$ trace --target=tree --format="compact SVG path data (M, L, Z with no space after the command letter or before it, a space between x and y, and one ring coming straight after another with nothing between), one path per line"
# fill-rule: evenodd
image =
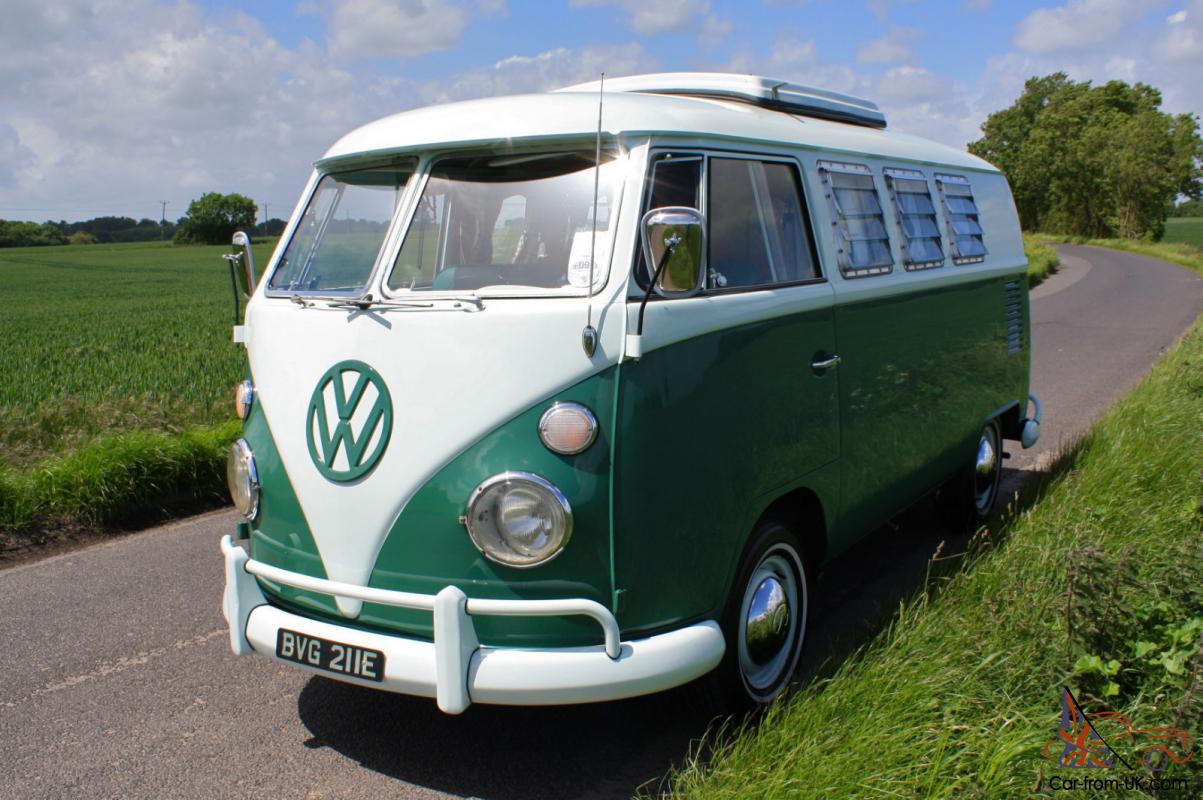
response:
M187 212L173 238L174 243L228 244L234 232L240 229L250 231L254 227L257 208L254 201L238 193L226 195L210 192L191 202Z
M1177 197L1199 198L1203 193L1203 141L1199 135L1197 119L1192 114L1172 115L1160 111L1161 93L1151 86L1112 81L1100 86L1072 81L1063 73L1029 79L1021 96L1010 107L991 114L982 127L983 137L969 145L969 150L1000 167L1011 184L1021 222L1025 228L1093 237L1161 238L1165 220Z

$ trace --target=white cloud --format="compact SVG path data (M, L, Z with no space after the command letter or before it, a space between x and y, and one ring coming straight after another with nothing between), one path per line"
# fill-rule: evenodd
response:
M471 16L464 8L441 0L342 0L334 3L329 12L329 27L328 36L330 51L337 57L351 59L383 58L405 60L429 53L449 49L456 46ZM502 9L498 4L490 4L485 8L490 14Z
M639 44L561 48L503 59L491 66L422 81L360 65L352 69L332 55L329 48L310 39L285 47L252 18L241 14L218 17L186 3L165 7L152 0L126 0L121 14L90 14L80 0L66 0L52 12L29 2L13 11L22 17L23 37L0 27L0 84L7 88L0 96L0 218L85 218L107 213L159 218L161 199L169 200L168 216L182 216L189 201L206 191L241 192L271 205L272 215L285 215L298 195L312 163L333 142L355 126L390 113L434 102L542 90L595 78L602 71L614 76L653 69L654 61Z
M923 35L919 30L913 28L893 27L886 36L871 41L863 45L857 50L856 59L859 64L903 64L918 61L911 44Z
M125 0L120 11L91 13L83 2L65 0L54 9L75 22L59 26L52 14L31 12L23 21L23 34L0 49L0 117L5 123L0 129L0 217L73 218L113 212L158 218L160 198L170 200L169 215L182 215L188 201L204 191L241 191L282 209L299 192L308 164L351 125L416 101L412 86L356 77L329 60L324 50L311 41L286 49L253 19L241 14L216 19L186 2L166 7L150 0Z
M15 181L16 172L28 162L32 155L28 148L23 146L15 129L6 123L0 122L0 188L12 185Z
M891 129L928 138L959 148L977 137L981 116L974 116L969 90L962 84L918 66L898 65L879 75L862 72L846 64L827 62L822 59L813 41L784 32L766 52L749 50L738 53L729 62L714 64L714 68L768 75L869 99L877 103L886 115Z
M1163 4L1163 0L1069 0L1063 6L1036 9L1019 23L1014 39L1015 46L1027 51L1041 54L1080 49L1109 43L1155 7Z
M1203 0L1197 0L1187 9L1183 9L1167 18L1167 28L1160 38L1156 49L1157 57L1166 62L1179 63L1203 60Z
M632 43L618 46L594 46L575 50L560 48L543 52L534 56L516 55L498 61L490 68L469 71L444 82L431 82L419 88L423 102L436 103L474 98L545 91L577 83L596 80L603 71L608 78L649 71L656 65L641 45Z
M575 8L602 6L614 6L629 14L628 24L635 33L647 36L683 32L698 32L706 39L715 41L730 30L730 23L715 13L709 0L571 0L570 5Z
M918 0L866 0L866 6L880 21L885 21L895 6L914 4Z

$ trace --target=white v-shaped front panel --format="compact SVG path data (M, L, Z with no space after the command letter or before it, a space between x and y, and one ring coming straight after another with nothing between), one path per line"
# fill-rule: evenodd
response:
M386 536L412 495L442 467L481 437L539 401L616 363L623 335L622 303L593 316L601 338L593 359L585 355L580 341L587 307L584 299L485 300L483 310L385 309L373 313L326 308L321 302L304 308L285 299L256 298L248 308L247 345L256 394L330 580L366 586ZM314 393L328 369L347 360L361 361L379 373L393 404L391 434L377 463L364 475L344 482L324 475L311 455L307 437L319 427L308 415ZM336 597L340 611L349 618L359 615L361 601ZM335 425L334 393L328 383L325 392L328 422ZM332 465L336 473L347 471L345 452L340 451ZM368 388L360 405L371 405L375 389ZM350 425L356 434L365 421L354 416ZM379 442L369 440L363 452L372 454Z

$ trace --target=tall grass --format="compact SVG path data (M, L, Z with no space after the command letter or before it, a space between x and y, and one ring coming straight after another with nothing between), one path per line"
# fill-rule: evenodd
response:
M1033 235L1024 234L1023 238L1025 251L1028 261L1028 268L1027 272L1029 288L1033 288L1043 282L1055 271L1059 264L1059 258L1054 248L1043 242Z
M198 503L211 503L224 498L224 462L229 447L239 434L240 425L236 420L217 425L195 427L176 433L138 431L103 436L72 452L47 457L24 469L0 468L0 530L22 531L64 523L94 526L154 519L173 509L194 507Z
M1039 501L993 534L974 537L976 555L950 577L934 581L899 610L890 628L828 679L805 687L773 708L756 729L728 741L710 763L694 762L672 777L671 795L683 798L806 797L1054 797L1052 776L1122 777L1127 771L1067 770L1045 756L1044 746L1058 735L1061 687L1072 687L1091 712L1105 708L1124 713L1139 727L1175 726L1203 736L1203 504L1203 320L1152 371L1133 393L1107 413L1089 435L1056 465ZM1203 796L1203 755L1160 774L1194 781L1190 786L1162 791L1158 797ZM1091 796L1128 797L1133 793L1121 788L1091 792ZM1147 778L1131 746L1116 744Z

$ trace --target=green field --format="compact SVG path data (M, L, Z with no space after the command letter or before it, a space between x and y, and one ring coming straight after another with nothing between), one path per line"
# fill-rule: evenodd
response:
M173 432L190 425L220 422L232 416L232 389L244 373L245 354L231 342L232 295L227 267L219 256L229 248L149 243L0 249L0 449L0 466L24 466L43 457L72 451L100 435L134 430ZM256 246L256 263L263 267L274 243Z
M229 248L144 243L0 249L0 484L0 552L17 551L76 528L152 521L164 515L224 502L224 454L240 427L233 418L233 387L245 375L245 354L232 343L233 303L228 268L219 256ZM256 263L263 267L275 242L255 246Z
M1179 218L1171 218L1166 221L1166 228L1162 241L1169 243L1185 244L1203 248L1203 217L1181 217Z

